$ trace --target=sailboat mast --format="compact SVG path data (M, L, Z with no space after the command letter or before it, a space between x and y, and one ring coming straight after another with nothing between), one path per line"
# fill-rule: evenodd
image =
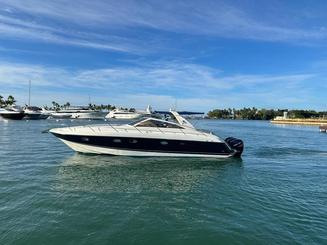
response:
M31 90L31 80L29 80L29 95L28 106L30 106Z

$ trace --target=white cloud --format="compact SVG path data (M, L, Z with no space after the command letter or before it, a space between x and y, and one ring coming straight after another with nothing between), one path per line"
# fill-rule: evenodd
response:
M57 68L50 68L44 67L40 65L32 65L9 63L0 63L0 85L3 89L6 87L14 87L18 88L23 87L27 84L29 80L32 80L34 85L44 87L48 86L51 87L55 87L61 84L63 80L62 79L66 78L73 75L67 71L63 69Z
M36 94L40 94L34 100L42 104L59 99L63 102L69 100L74 104L87 103L89 94L95 103L112 103L124 106L145 107L148 103L163 109L164 106L171 107L177 98L180 109L188 109L193 108L202 110L217 106L227 107L232 106L236 107L243 106L263 105L267 107L281 106L291 104L296 105L305 103L310 104L313 99L314 90L309 89L313 80L322 78L322 74L293 74L273 75L249 74L225 75L222 71L198 64L169 62L157 63L145 66L131 67L110 67L102 69L86 70L73 70L66 68L47 67L39 65L32 65L9 63L0 63L0 93L9 94L21 94L20 101L26 101L28 79L32 80L33 88Z
M65 29L44 24L39 24L34 21L15 18L2 15L0 11L0 34L2 38L8 38L20 40L36 40L42 42L66 45L78 46L83 47L106 50L133 53L147 53L147 52L142 43L136 39L132 40L114 35L110 34L101 34L94 32L86 32L76 29Z
M243 74L238 75L234 75L227 77L223 78L224 83L232 83L235 85L239 85L239 86L243 85L247 87L253 86L257 86L259 84L264 84L277 85L284 84L284 88L291 88L292 86L296 86L297 84L301 82L308 81L313 78L317 76L316 74L312 73L306 73L302 74L298 74L276 75L241 75Z
M72 87L101 89L105 86L116 89L136 89L153 90L164 89L168 91L177 91L181 90L190 91L198 91L202 89L226 90L230 90L241 87L248 88L262 84L271 86L277 84L293 85L301 82L308 81L317 74L298 74L272 75L242 74L226 76L222 71L210 67L197 64L187 63L165 62L160 63L156 62L142 66L122 67L114 66L102 69L80 70L73 70L62 68L47 67L39 65L32 65L9 63L0 63L0 84L7 85L18 85L26 82L26 80L31 80L35 81L36 85L43 86L64 87L68 86Z
M0 33L3 38L20 38L60 44L79 46L91 48L124 52L133 53L149 52L149 42L155 38L143 35L130 35L138 30L149 29L170 32L232 38L270 41L305 42L325 41L327 37L326 29L313 26L307 26L303 29L303 23L288 25L287 20L282 23L278 21L278 14L276 10L274 19L264 18L264 14L254 11L250 11L246 8L234 5L230 2L218 1L162 1L134 1L130 0L120 1L88 1L84 0L74 1L49 1L27 0L23 1L15 0L0 0L4 9L0 14ZM293 23L293 17L289 18L289 23ZM151 49L159 49L155 44ZM258 17L252 13L257 12Z

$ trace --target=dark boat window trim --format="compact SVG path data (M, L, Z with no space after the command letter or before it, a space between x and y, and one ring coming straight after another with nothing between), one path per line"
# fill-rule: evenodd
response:
M145 120L140 122L139 122L136 124L134 124L136 128L137 127L146 127L163 128L173 128L182 129L184 128L174 123L169 122L160 120L148 119Z

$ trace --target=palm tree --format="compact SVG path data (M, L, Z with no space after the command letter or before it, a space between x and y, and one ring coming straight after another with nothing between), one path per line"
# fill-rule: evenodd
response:
M6 101L5 100L6 105L12 105L16 102L15 98L11 95L9 95Z
M67 107L70 107L71 104L68 102L65 102L67 103L63 106Z
M3 96L0 95L0 108L1 108L5 105L5 101L3 100Z
M52 103L54 110L58 110L60 107L60 106L57 102L53 101L52 102Z

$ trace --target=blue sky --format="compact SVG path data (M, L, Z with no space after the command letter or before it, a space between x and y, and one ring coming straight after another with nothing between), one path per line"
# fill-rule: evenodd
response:
M178 109L193 109L206 111L214 108L254 106L262 108L297 108L326 110L327 72L327 1L250 1L246 0L224 1L96 1L78 0L72 1L0 0L0 94L5 95L13 94L18 100L19 105L28 102L28 80L32 80L32 103L38 105L48 105L54 100L63 103L67 101L77 105L88 104L89 96L94 103L108 103L121 106L142 108L149 104L158 109L168 109L177 102Z

